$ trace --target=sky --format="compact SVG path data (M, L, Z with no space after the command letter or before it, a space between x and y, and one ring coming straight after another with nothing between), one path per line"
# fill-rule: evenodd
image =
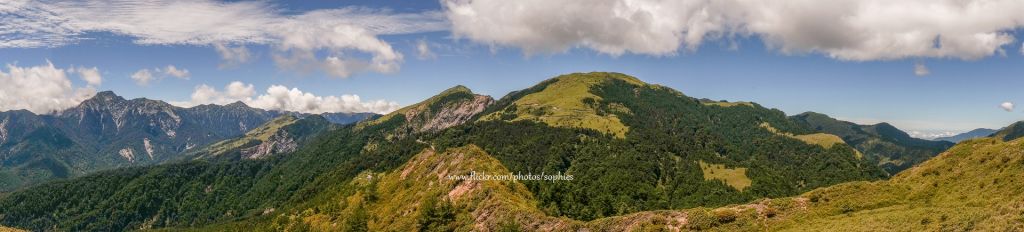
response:
M866 125L886 121L918 137L930 138L983 127L996 129L1024 119L1024 111L1013 106L1024 99L1024 47L1024 0L906 0L766 1L744 0L694 1L624 0L509 1L499 0L450 0L222 1L200 0L170 1L46 1L0 0L0 111L22 109L44 114L71 107L100 91L110 90L124 97L158 99L183 107L241 101L257 108L306 112L388 112L425 99L457 84L496 98L561 74L596 71L622 72L652 83L672 87L692 97L734 101L750 101L791 114L813 111Z

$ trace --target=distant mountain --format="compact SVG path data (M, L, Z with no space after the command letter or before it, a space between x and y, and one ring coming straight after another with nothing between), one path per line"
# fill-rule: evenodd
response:
M856 148L870 160L882 168L891 175L895 174L931 158L953 146L953 142L943 141L932 141L910 137L908 134L887 123L881 123L873 125L860 125L835 119L823 114L811 112L807 112L790 117L794 120L814 130L839 136L844 141Z
M997 132L997 130L984 128L979 128L970 131L952 136L935 138L932 140L939 141L947 141L957 143L964 140L983 137L987 137Z
M755 103L704 102L667 87L648 84L625 74L596 72L561 75L494 101L458 85L422 102L374 119L323 132L293 151L250 158L239 152L239 162L211 162L204 160L105 171L66 181L50 182L0 197L0 224L34 230L125 230L196 227L217 231L250 231L259 229L345 231L410 230L429 231L561 230L628 231L659 228L615 223L648 219L647 214L627 220L614 219L640 211L722 206L770 197L784 197L843 182L884 179L887 175L872 161L835 135L819 132L775 109L767 109ZM474 170L481 174L507 174L572 176L572 181L531 180L509 181L457 180L448 176L471 175ZM264 144L289 144L286 139L271 139L257 129L226 150L245 149ZM263 125L267 132L299 123L285 117ZM870 131L880 134L895 133L881 126ZM675 218L660 223L687 223ZM695 214L690 223L705 222Z
M164 102L142 98L127 100L109 91L99 93L76 106L50 115L37 115L24 110L0 112L0 192L56 178L64 178L112 168L155 164L177 159L181 154L211 143L238 136L276 117L287 114L304 115L295 113L263 110L249 107L241 102L225 105L202 105L190 108L177 107ZM370 114L326 114L339 123L349 123L374 116Z
M405 162L416 153L430 146L418 137L466 122L492 102L488 96L476 95L464 88L453 88L423 102L409 106L373 121L365 121L358 124L332 126L285 155L269 155L247 158L240 150L263 146L274 151L281 140L269 139L284 132L291 135L303 128L323 128L302 126L304 122L322 125L314 116L299 119L287 116L279 117L241 137L203 148L216 151L223 147L226 152L200 153L200 159L138 168L125 168L96 173L68 181L56 181L14 192L0 198L0 224L39 230L51 229L76 231L85 230L113 231L208 225L230 219L241 219L264 215L270 217L285 212L295 204L315 198L332 201L334 190L339 194L349 194L353 191L346 186L352 178L374 170L392 170ZM220 159L242 160L238 162L215 162ZM228 144L243 144L238 146L221 146ZM50 204L59 199L64 203Z
M353 113L335 112L330 113L323 113L319 115L328 121L332 123L339 124L348 124L369 119L380 116L379 114L373 113Z
M309 142L315 137L324 132L336 129L339 125L333 124L320 115L309 115L301 118L295 115L285 114L247 132L242 136L221 141L202 148L188 154L187 158L197 159L222 160L263 159L272 155L290 153Z

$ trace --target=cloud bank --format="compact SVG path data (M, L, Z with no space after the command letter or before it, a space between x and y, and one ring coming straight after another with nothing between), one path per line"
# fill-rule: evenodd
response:
M23 67L10 64L6 65L7 71L0 70L0 94L0 111L25 109L38 114L46 114L72 107L95 95L95 87L101 83L102 79L97 68L70 68L66 70L55 67L52 63L48 62L44 65ZM81 79L88 84L84 87L75 87L67 76L71 74L78 74Z
M230 83L221 90L205 85L197 86L193 92L190 101L184 102L170 102L172 104L184 107L189 107L202 104L228 104L239 101L256 108L318 114L328 112L363 112L386 113L396 110L400 107L397 102L381 100L364 101L357 95L323 96L319 96L293 88L280 85L271 85L265 92L258 96L253 85L236 81Z
M270 3L262 1L224 2L204 0L175 1L171 0L51 1L10 0L0 3L0 48L54 47L67 45L90 39L96 31L132 37L137 44L150 45L210 45L217 46L251 44L265 44L274 47L281 67L301 70L314 69L339 77L347 77L358 72L395 72L404 58L388 44L377 35L400 34L445 30L448 26L440 12L427 12L410 14L360 8L324 9L295 14L287 14ZM243 62L248 56L240 50L225 50L215 46L223 58ZM316 64L295 66L297 62L311 62Z
M455 36L487 44L520 48L527 54L564 52L572 48L581 47L616 56L628 53L662 56L675 54L682 49L693 51L709 40L730 40L737 37L757 36L772 50L785 54L819 53L834 59L856 61L901 59L914 57L937 58L977 59L1005 52L1002 48L1016 40L1011 32L1024 26L1024 0L840 0L828 1L806 0L780 1L744 0L686 1L640 0L571 0L561 1L527 0L510 1L496 0L441 0L452 26L451 31Z

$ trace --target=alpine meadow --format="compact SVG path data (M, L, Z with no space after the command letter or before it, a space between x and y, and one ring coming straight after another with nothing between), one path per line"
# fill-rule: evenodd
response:
M1024 231L1024 118L1014 104L1024 99L1024 81L1024 0L665 1L653 0L542 1L536 0L321 1L121 0L60 1L40 0L0 0L0 95L0 231L786 231Z

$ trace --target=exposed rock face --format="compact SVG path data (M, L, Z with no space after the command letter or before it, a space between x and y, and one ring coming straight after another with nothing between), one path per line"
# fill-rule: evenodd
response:
M494 103L494 101L490 96L474 95L472 101L462 101L443 107L437 112L426 122L417 129L418 132L437 131L458 125L469 121L472 117L481 112L488 106ZM417 113L412 111L411 111L408 113ZM406 118L414 118L408 116Z
M148 138L144 138L143 142L145 150L146 150L147 154L150 158L152 160L154 156L153 157L154 150L152 145L151 144L149 139Z
M6 142L7 141L8 133L6 128L9 120L7 119L2 119L4 120L0 121L0 144L2 144Z
M132 149L127 147L120 150L119 150L118 154L130 162L134 162L135 160L135 158L134 153Z
M241 149L241 154L243 158L250 159L259 159L267 157L272 154L277 154L294 152L297 149L298 145L295 140L284 131L278 131L266 141L256 146Z

